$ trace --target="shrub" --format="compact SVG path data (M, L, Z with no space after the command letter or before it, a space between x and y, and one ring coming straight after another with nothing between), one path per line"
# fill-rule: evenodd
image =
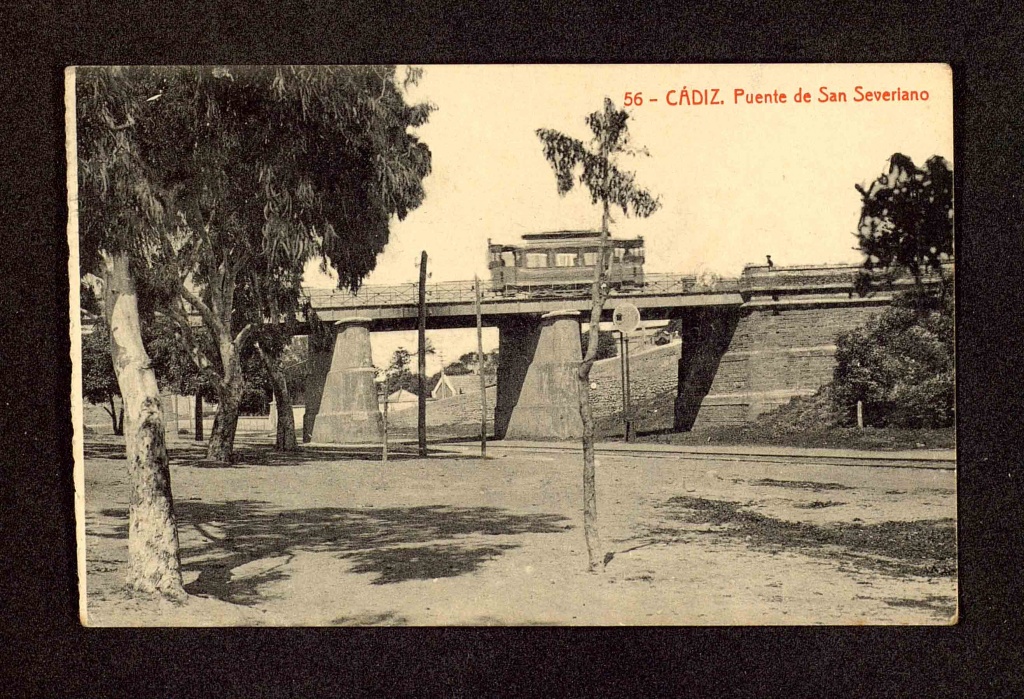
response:
M838 338L832 392L832 398L843 425L855 424L857 400L863 402L865 424L877 427L903 427L914 428L951 426L954 420L953 323L950 304L934 304L931 310L921 307L919 299L904 296L896 299L891 307L861 328L843 334Z

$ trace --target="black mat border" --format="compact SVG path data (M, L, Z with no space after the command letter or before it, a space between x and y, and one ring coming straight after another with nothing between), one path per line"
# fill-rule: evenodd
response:
M1021 504L1019 443L1021 418L1021 198L1021 14L1015 3L963 4L848 3L713 5L692 2L684 8L559 3L537 9L510 2L491 15L459 3L435 10L424 3L373 8L366 3L193 3L174 9L167 3L138 2L103 5L40 3L3 9L5 65L0 81L6 137L0 144L3 201L0 254L5 289L0 296L5 404L0 411L4 563L0 681L17 696L194 696L423 695L472 696L495 693L681 695L717 693L756 695L1013 695L1021 680L1019 565ZM934 61L951 63L954 69L958 232L958 384L960 466L961 624L953 628L373 629L83 630L76 617L69 398L63 132L63 66L94 63L819 62Z

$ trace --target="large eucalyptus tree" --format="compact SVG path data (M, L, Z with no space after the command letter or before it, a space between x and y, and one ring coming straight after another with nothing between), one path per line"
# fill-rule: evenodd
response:
M230 461L243 385L240 354L256 328L272 314L263 306L259 312L236 312L236 294L246 283L273 289L282 313L281 297L297 304L300 278L291 272L317 256L338 274L339 286L356 290L387 242L392 217L404 218L425 197L421 181L430 171L430 151L409 129L424 124L432 108L425 104L409 105L393 67L267 67L103 68L79 69L77 79L80 238L83 269L102 278L112 355L125 405L125 426L131 485L129 586L178 598L182 593L163 425L156 379L141 336L140 310L158 309L176 320L200 370L217 374L218 416L207 454L215 461ZM195 313L203 320L201 329L190 322ZM410 70L405 85L418 76ZM197 336L207 332L212 345Z

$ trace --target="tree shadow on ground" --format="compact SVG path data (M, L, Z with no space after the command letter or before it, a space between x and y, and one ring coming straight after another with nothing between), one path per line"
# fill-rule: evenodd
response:
M199 442L172 442L166 445L171 466L185 466L201 468L242 468L248 466L290 466L305 462L344 461L381 461L382 451L381 446L359 445L302 445L294 451L280 451L275 449L271 443L237 442L231 464L206 460L207 446ZM421 457L415 444L389 444L389 462L409 461L426 458L443 458L447 460L475 460L479 457L437 448L429 449L427 457ZM84 453L86 460L102 459L125 460L125 445L122 437L101 441L91 440L85 444Z
M881 600L891 607L921 609L927 610L940 617L948 619L952 617L957 611L957 605L956 600L937 595L927 595L924 599L901 598L885 598Z
M123 440L118 442L112 441L96 441L90 440L85 442L84 447L84 459L89 460L99 459L122 460L126 458L125 446Z
M563 532L571 528L564 516L552 514L517 515L500 508L435 506L377 508L319 508L280 510L264 502L240 500L219 503L179 502L174 505L180 532L191 526L204 538L199 544L181 543L182 572L199 574L185 589L192 594L208 595L235 604L253 604L263 599L261 589L271 582L287 577L287 564L296 552L328 553L353 562L352 572L377 574L371 584L380 585L407 581L459 576L474 571L484 563L521 544L505 541L492 544L479 541L479 537L500 537ZM125 508L103 510L104 517L128 517ZM127 537L127 526L117 530Z
M331 625L338 626L401 626L408 625L409 621L407 617L389 611L381 613L370 613L357 616L348 616L340 617L331 621Z
M754 548L774 553L790 550L898 577L915 576L942 577L955 575L957 570L956 522L953 518L909 521L890 521L872 524L846 523L817 524L784 520L749 511L743 503L684 496L670 498L664 506L671 512L671 518L690 524L713 525L707 529L661 527L647 531L647 536L663 541L690 535L707 536L736 540Z
M503 554L507 550L518 548L519 544L501 544L494 546L467 547L456 544L436 544L424 546L379 548L352 553L348 557L355 561L352 573L376 573L377 577L371 583L375 585L383 585L418 579L427 580L457 576L474 571L484 563Z

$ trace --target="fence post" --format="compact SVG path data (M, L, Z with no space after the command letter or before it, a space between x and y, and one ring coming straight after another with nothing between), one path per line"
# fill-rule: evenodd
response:
M857 421L858 429L864 429L863 410L863 404L861 400L857 400Z

